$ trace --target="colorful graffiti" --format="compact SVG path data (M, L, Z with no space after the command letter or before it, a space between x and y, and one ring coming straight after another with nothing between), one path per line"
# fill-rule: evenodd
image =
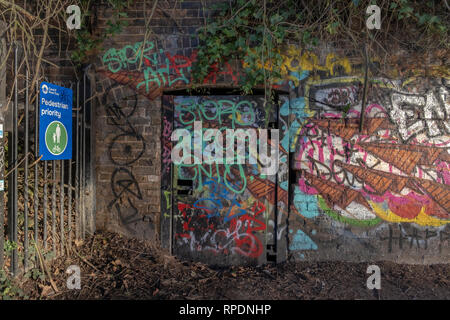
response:
M222 164L214 163L182 164L174 166L175 174L173 185L183 181L191 181L192 194L188 196L175 196L178 207L176 241L180 251L185 251L187 247L192 253L203 252L226 255L236 255L259 260L265 251L265 246L275 240L267 235L267 228L275 226L273 214L277 202L275 176L271 177L262 175L260 163L250 164L248 160L249 154L245 153L246 164ZM173 106L174 128L188 129L195 134L194 121L201 121L203 130L213 128L223 131L230 128L264 128L266 115L262 102L264 97L219 96L199 97L173 97ZM285 201L283 207L287 208L288 192L278 187L278 201ZM284 229L279 230L280 239ZM271 148L277 147L270 141ZM272 118L276 119L276 114L272 114Z
M448 227L450 220L449 154L450 140L449 122L450 112L448 79L438 80L424 92L420 94L420 81L411 80L399 81L372 79L363 128L359 133L359 125L363 85L362 79L352 75L359 67L352 66L347 59L330 54L321 60L314 54L290 47L283 56L282 78L276 87L290 88L290 99L282 100L280 112L289 119L281 127L285 133L282 145L285 150L295 151L295 162L289 169L298 171L297 179L298 185L290 193L292 204L289 231L290 251L295 252L315 251L328 246L328 239L333 239L338 247L345 229L347 225L373 231L371 241L377 238L376 234L389 225L390 230L396 226L402 230L411 227L413 231L403 236L413 243L412 234L422 234L422 228L428 229L423 241L431 240L448 245ZM358 238L374 251L379 250L369 245L365 234L357 232L350 237ZM324 215L339 223L330 230L327 223L319 223ZM427 244L421 243L421 248L426 248ZM414 88L411 83L419 84Z
M447 151L450 141L448 136L417 136L412 144L400 144L398 135L402 130L402 122L397 122L394 117L394 126L385 115L390 111L376 104L371 104L367 110L367 120L362 133L358 132L358 119L348 119L344 121L324 119L313 119L307 121L300 133L302 140L296 157L297 163L296 167L302 171L303 178L320 193L329 205L339 204L340 209L345 209L353 202L358 203L356 217L372 217L367 211L388 212L382 210L380 205L386 198L388 209L397 214L383 217L393 222L399 222L403 219L415 219L416 223L423 225L434 224L440 225L448 222L450 208L448 162L449 153ZM312 194L313 190L304 188L303 181L300 185L305 193ZM437 222L430 215L445 219ZM328 193L330 187L333 191Z
M255 234L258 232L264 232L266 228L265 222L261 219L266 208L262 203L253 199L245 202L239 201L236 195L231 193L224 184L220 184L214 179L206 181L206 185L211 186L211 191L208 195L208 198L200 198L191 205L178 202L178 209L181 214L181 219L183 226L183 231L174 236L181 242L189 243L191 251L210 251L216 253L225 253L223 254L235 253L252 258L258 258L263 252L263 245L261 239ZM224 223L229 223L229 226L222 229L217 229L217 220L222 218ZM196 236L200 232L201 236ZM223 202L228 204L224 206Z
M163 119L162 142L162 172L166 172L166 173L170 172L171 160L172 141L171 140L172 128L172 124L164 115Z
M298 134L294 168L299 171L298 190L294 194L300 200L294 202L300 214L307 219L316 218L320 212L342 223L366 228L379 226L383 223L394 224L409 224L430 229L438 228L428 234L432 238L438 236L450 222L450 165L448 119L449 115L448 88L436 86L434 91L423 94L403 92L389 86L379 86L370 93L362 132L358 131L361 106L359 95L360 80L345 78L326 81L309 82L307 90L309 97L305 97L304 111L298 120L301 124ZM346 112L347 117L343 118L342 105L351 106Z
M99 69L98 72L123 85L128 85L139 93L147 97L152 100L161 95L164 88L173 88L186 86L191 83L191 68L196 59L197 54L195 50L188 56L180 54L172 54L168 51L156 48L156 44L152 41L138 42L133 45L127 45L119 49L113 48L106 51L102 58L104 69ZM237 84L240 76L239 72L234 70L228 62L224 62L223 66L219 66L217 62L209 67L209 72L204 81L205 84L215 84L218 78L225 77L229 77L232 83Z
M334 76L340 73L351 74L353 70L353 67L348 59L344 57L339 57L333 53L329 53L326 57L324 63L321 62L317 54L311 51L300 48L293 45L289 45L286 50L280 53L282 60L280 71L281 78L275 81L274 88L280 88L284 87L293 90L299 87L301 83L301 81L311 76L315 78L320 75L325 76ZM264 64L261 61L257 62L257 67L271 71L273 67L268 61ZM249 64L243 63L243 68L248 68Z
M221 256L235 255L260 260L268 248L284 242L285 250L300 253L299 257L328 248L335 251L347 239L355 239L374 252L380 250L377 245L386 242L389 252L410 247L425 249L437 241L439 248L449 245L450 207L450 129L449 120L450 112L448 79L437 81L423 91L418 79L405 80L371 79L362 129L360 123L363 80L353 74L361 74L361 64L353 65L349 59L330 53L322 56L291 46L282 55L281 79L273 86L277 89L288 90L291 94L279 96L279 112L264 112L262 98L226 96L200 97L172 97L163 104L161 157L162 185L161 201L163 217L174 218L174 237L178 252L185 250L192 253L206 252ZM171 132L179 127L193 130L193 121L202 121L203 129L263 128L270 122L276 122L282 134L279 147L280 163L278 177L269 177L259 174L258 165L197 164L172 166L170 160ZM186 55L176 54L156 48L153 42L139 43L119 49L110 49L103 56L104 68L98 71L118 84L128 86L136 92L152 100L161 95L164 88L184 87L191 83L190 70L196 58L195 51ZM129 114L109 107L108 114L113 115L112 124L119 126L120 134L135 140L134 148L145 149L145 143L127 120ZM205 83L215 83L227 78L229 83L238 84L240 74L227 63L223 66L212 65ZM127 194L139 201L138 185L130 178L122 178L113 195ZM127 160L115 159L111 151L111 160L119 166L131 166L140 154L133 151ZM270 65L259 65L270 70Z

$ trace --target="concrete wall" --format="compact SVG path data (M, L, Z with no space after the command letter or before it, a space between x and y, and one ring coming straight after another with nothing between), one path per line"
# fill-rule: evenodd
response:
M283 77L274 87L288 94L280 97L280 149L291 161L281 171L277 185L265 182L266 188L277 191L277 201L272 201L268 194L259 194L250 183L247 187L249 197L279 211L276 223L265 216L265 230L246 230L248 237L263 232L267 240L260 256L254 258L256 262L267 261L269 239L278 238L279 247L269 249L276 251L280 261L287 257L295 259L364 261L381 260L415 263L448 262L450 257L450 176L449 73L444 61L428 61L431 66L427 72L413 66L407 71L392 69L388 75L379 73L380 62L372 56L363 130L359 131L364 69L359 53L322 46L318 49L307 50L296 46L287 46L284 52ZM144 7L139 1L128 12L130 26L121 34L107 41L91 72L96 90L95 122L96 138L95 164L96 168L97 227L149 239L159 236L165 244L170 240L167 231L171 208L169 182L164 178L170 146L167 136L172 128L161 103L164 91L188 87L191 83L190 71L198 44L194 30L203 24L203 11L201 1L184 1L172 10L156 10L150 23L151 34L145 39ZM219 68L213 68L205 83L214 86L237 86L240 75L239 67L231 63ZM214 255L240 255L240 250L222 250ZM98 12L100 27L104 26L106 12ZM142 47L145 57L141 60L133 58ZM229 239L232 245L239 244L238 239ZM273 234L273 224L277 224L277 235Z

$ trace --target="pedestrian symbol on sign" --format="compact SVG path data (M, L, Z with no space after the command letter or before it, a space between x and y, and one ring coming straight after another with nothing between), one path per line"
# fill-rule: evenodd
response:
M59 155L63 153L67 146L68 139L67 138L67 132L65 126L61 122L57 121L52 121L48 126L46 130L45 137L45 143L50 153L54 155Z

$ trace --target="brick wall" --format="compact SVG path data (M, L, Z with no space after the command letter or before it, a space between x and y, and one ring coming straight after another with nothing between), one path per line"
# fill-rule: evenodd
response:
M174 83L181 85L189 83L189 68L181 68L178 74L172 68L169 73L165 70L167 59L186 59L179 64L190 63L194 48L198 46L198 39L194 37L196 28L204 22L202 5L201 1L192 1L174 2L160 3L152 15L152 4L147 2L145 9L143 1L136 1L132 7L127 11L129 24L121 34L105 41L104 46L105 50L99 54L92 74L95 84L96 97L95 118L95 130L96 144L95 159L97 186L97 227L104 228L137 237L151 239L158 233L160 221L161 139L161 101L160 96L163 89L169 89ZM157 59L153 62L156 74L147 75L147 83L143 73L138 70L141 63L133 61L132 57L143 40L147 29L148 35L144 46L147 57ZM103 31L106 21L111 13L100 5L97 10L98 28ZM146 20L152 16L146 29ZM144 67L149 63L144 61L140 67Z

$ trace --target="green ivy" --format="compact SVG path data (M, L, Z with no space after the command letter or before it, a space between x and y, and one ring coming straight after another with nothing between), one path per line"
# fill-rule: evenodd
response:
M274 1L267 0L266 12L260 0L236 0L232 8L226 3L218 4L214 9L218 11L218 15L203 28L199 33L200 47L197 55L198 63L194 65L193 74L195 82L200 83L208 75L210 66L217 63L221 65L225 62L236 60L241 61L250 67L244 69L245 74L241 84L244 92L250 92L253 87L271 81L280 77L279 71L283 60L278 48L283 45L287 37L288 26L282 23L289 20L296 21L298 17L295 12L284 10L275 9L270 6ZM258 65L262 66L264 60L267 64L266 68L258 68L252 67Z
M16 242L8 240L7 239L4 243L4 250L7 256L10 256L12 251L16 250L18 248L18 244Z
M19 288L16 282L8 276L4 270L0 270L0 300L8 300L20 298L28 299L29 297L25 295L23 291Z
M398 20L410 19L416 21L419 27L426 28L424 29L440 35L445 36L448 31L448 20L447 24L443 22L441 17L439 16L439 12L434 11L435 5L433 1L425 1L426 7L430 9L431 13L425 12L420 12L414 2L407 0L399 0L395 1L392 1L389 8L397 13Z
M4 270L0 270L0 300L7 300L16 299L19 297L24 297L23 291L19 288L13 279L7 275L7 274ZM11 256L12 251L18 248L18 243L8 240L4 242L4 251L7 256Z
M416 42L423 37L427 39L438 37L439 45L448 48L448 30L449 18L448 11L443 4L437 4L433 1L387 0L337 0L333 1L325 0L308 1L286 0L234 0L215 6L207 24L199 30L200 47L198 51L197 62L193 67L193 80L198 84L203 82L213 64L236 60L244 63L243 76L240 84L246 94L255 86L270 83L280 78L279 70L283 61L280 53L286 43L291 42L304 46L316 46L318 43L340 38L352 39L356 48L360 47L362 42L366 40L365 33L367 32L365 24L367 5L378 4L382 9L383 24L389 23L393 26L402 26L396 30L402 34L408 30ZM382 25L383 30L388 30L387 25ZM376 32L372 32L371 38L375 37ZM349 19L355 23L349 25ZM386 34L391 33L391 27ZM423 41L422 46L427 46Z

